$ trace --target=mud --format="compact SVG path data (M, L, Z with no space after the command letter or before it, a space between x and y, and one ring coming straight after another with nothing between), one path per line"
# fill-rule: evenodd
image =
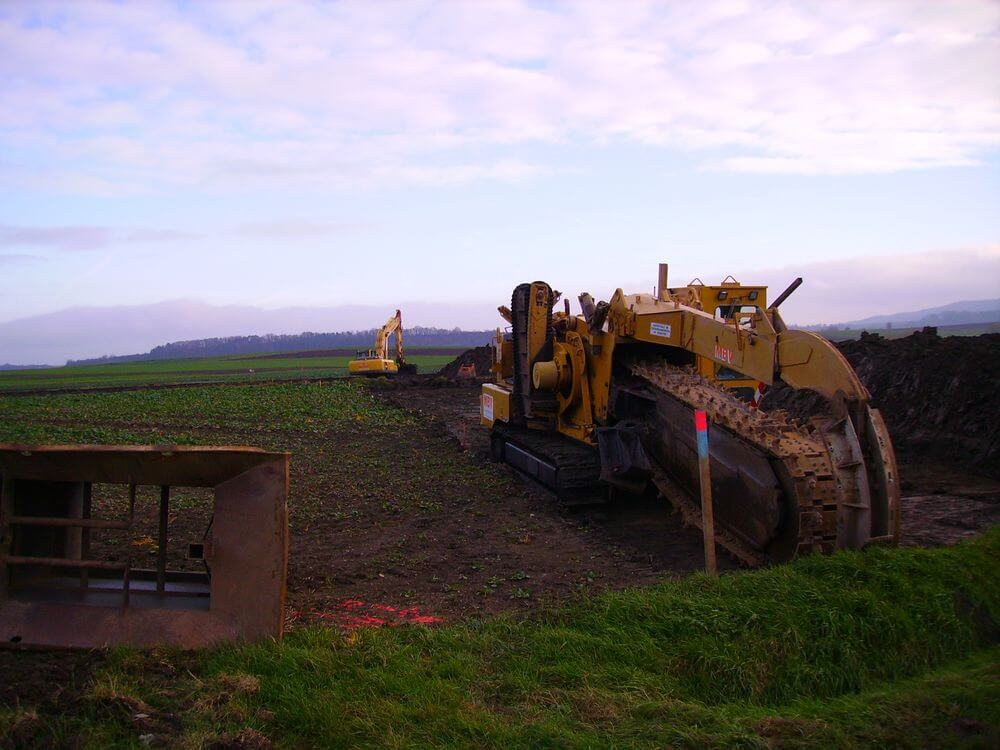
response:
M871 393L873 405L881 409L900 459L909 461L928 460L956 465L972 471L1000 478L1000 358L1000 333L970 337L938 337L932 328L903 338L889 340L873 334L837 345ZM779 383L764 396L763 408L767 410L782 409L801 419L827 410L826 400L811 392L797 392Z
M14 719L6 731L0 730L0 750L38 750L52 748L81 747L83 743L71 738L54 735L41 717L50 716L67 717L85 712L87 697L93 675L100 669L105 660L104 653L66 650L25 650L14 644L0 644L0 710L12 712Z
M612 517L605 513L576 514L564 512L548 493L482 456L484 430L475 426L477 389L453 389L413 388L404 395L424 419L424 427L392 439L368 439L369 449L378 456L393 451L395 468L411 485L381 492L374 488L350 503L347 519L320 515L303 527L294 521L289 580L290 624L316 621L347 627L455 620L506 611L531 611L540 605L601 590L652 582L666 575L689 572L699 567L700 534L684 528L665 503L654 509L633 505L620 508ZM433 452L444 456L466 475L458 482L420 478L427 471L409 470ZM400 391L391 391L386 398L400 398Z
M475 377L484 378L489 377L493 359L492 348L488 345L467 350L446 365L439 371L439 375L449 378L458 377L460 368L464 365L472 364L475 368Z
M906 546L940 546L953 544L976 535L983 529L1000 523L1000 480L967 471L957 470L953 466L929 461L903 463L900 468L903 514L903 531L901 545Z
M48 711L65 710L75 703L94 670L98 668L105 658L98 652L64 651L27 651L15 649L0 648L0 707L15 709L29 706Z
M901 460L899 467L902 491L902 533L904 546L938 546L956 543L1000 522L1000 481L979 471L966 469L947 463L919 458L913 461ZM702 564L701 534L683 527L678 517L648 501L636 501L605 505L598 511L575 514L560 510L552 497L525 479L529 491L548 498L549 512L559 514L575 523L591 524L594 535L616 546L619 553L633 560L645 559L662 576L698 570ZM478 389L443 391L417 388L387 396L393 403L414 410L431 419L464 449L478 455L485 461L488 450L488 433L478 425Z

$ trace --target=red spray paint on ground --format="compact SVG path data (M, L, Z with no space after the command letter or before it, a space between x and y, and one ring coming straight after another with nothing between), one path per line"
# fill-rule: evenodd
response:
M332 609L327 611L291 612L289 620L293 622L313 620L348 631L360 628L393 627L409 624L431 625L443 622L443 618L425 614L415 607L399 608L377 603L368 603L355 599L346 599L334 605Z

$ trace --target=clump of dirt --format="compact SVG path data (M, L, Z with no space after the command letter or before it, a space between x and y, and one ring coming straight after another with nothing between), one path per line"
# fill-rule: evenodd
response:
M92 672L105 660L101 652L61 651L27 651L16 649L0 649L0 707L15 708L29 706L44 711L57 712L65 709L66 705L75 703L80 696L82 688L89 682Z
M476 387L480 384L481 379L477 377L465 376L448 376L440 374L401 374L391 377L381 377L366 379L365 384L371 391L392 391L416 389L446 389Z
M1000 405L1000 334L986 334L974 337L953 336L941 338L932 327L903 338L887 339L880 336L863 334L860 339L837 344L871 393L873 405L882 411L897 452L912 458L923 457L954 463L994 476L1000 475ZM765 396L762 407L766 410L781 409L800 419L826 412L828 405L822 397L807 391L797 391L777 383Z
M0 648L0 708L15 712L15 718L5 731L0 728L0 750L27 748L51 748L68 746L65 740L54 736L46 721L51 716L69 717L84 711L84 692L88 688L93 672L103 663L105 656L100 652L64 651L41 651Z
M209 741L206 745L207 750L272 750L273 744L269 738L253 728L247 728L235 733L226 733L213 740Z
M144 701L132 696L115 694L100 697L93 702L94 707L99 715L131 728L140 738L144 736L148 738L147 742L157 738L163 740L180 732L184 724L177 715L155 709Z
M16 717L6 733L0 736L0 749L5 750L16 750L45 747L48 743L43 738L45 728L42 720L35 712L25 712Z
M439 375L449 378L458 378L461 366L472 364L475 369L475 377L484 378L489 376L493 360L492 346L487 345L467 350L446 365L439 371Z

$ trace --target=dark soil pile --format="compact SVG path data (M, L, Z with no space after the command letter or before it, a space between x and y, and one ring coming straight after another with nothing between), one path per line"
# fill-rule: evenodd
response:
M898 454L913 458L921 456L956 463L993 476L1000 474L1000 334L986 334L975 337L938 337L933 328L903 338L886 339L876 335L864 335L858 340L840 342L838 346L872 394L873 405L881 410ZM778 383L764 398L764 410L782 409L801 419L824 412L828 404L812 392L798 392Z
M489 377L492 363L492 347L488 345L467 350L445 366L439 371L440 375L449 378L457 377L461 366L471 363L475 365L475 373L478 378Z
M91 681L92 674L105 660L101 652L63 651L31 651L0 648L0 711L11 711L17 715L5 732L0 721L0 748L37 748L78 747L70 738L55 739L46 727L44 717L56 716L65 719L84 710L83 696Z

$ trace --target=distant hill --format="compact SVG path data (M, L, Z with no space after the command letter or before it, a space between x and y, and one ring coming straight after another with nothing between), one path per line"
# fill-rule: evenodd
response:
M875 316L842 324L840 326L850 328L869 328L939 326L972 324L977 323L991 323L1000 321L1000 299L961 301L937 307L914 311Z
M402 308L409 346L478 346L489 340L486 332L502 322L491 304L464 302L401 302L391 305L339 305L331 307L295 307L266 309L243 305L213 305L195 300L174 300L140 305L105 307L77 307L0 323L0 354L6 362L26 362L53 365L67 362L104 362L280 352L313 349L357 348L370 345L375 325L383 323L395 307ZM892 328L986 324L1000 321L1000 300L978 300L830 325L816 325L809 328L840 339L845 331ZM450 328L460 322L463 331ZM308 333L319 331L335 331L339 333Z
M6 363L8 364L0 364L0 371L32 369L46 369L52 367L51 365L24 365L12 364Z
M244 305L215 305L195 300L169 300L161 302L133 305L76 307L0 323L0 356L4 362L62 364L69 360L90 360L94 358L149 352L165 342L192 342L201 340L239 338L256 335L266 344L272 334L298 336L301 332L366 331L384 323L397 307L402 309L404 326L408 332L422 326L448 330L457 325L468 331L491 329L502 323L495 307L478 303L455 301L432 303L402 300L386 305L337 305L329 307L290 307L267 309ZM330 348L326 340L288 340L277 345L294 349L311 348ZM359 340L354 337L349 345L336 339L334 346L358 346Z
M277 334L221 337L174 342L154 347L147 353L102 357L67 361L67 365L109 364L122 362L194 358L248 354L260 354L344 348L352 349L372 347L377 329L326 333ZM480 347L492 339L494 330L468 331L427 327L405 329L404 342L407 348L422 347Z

